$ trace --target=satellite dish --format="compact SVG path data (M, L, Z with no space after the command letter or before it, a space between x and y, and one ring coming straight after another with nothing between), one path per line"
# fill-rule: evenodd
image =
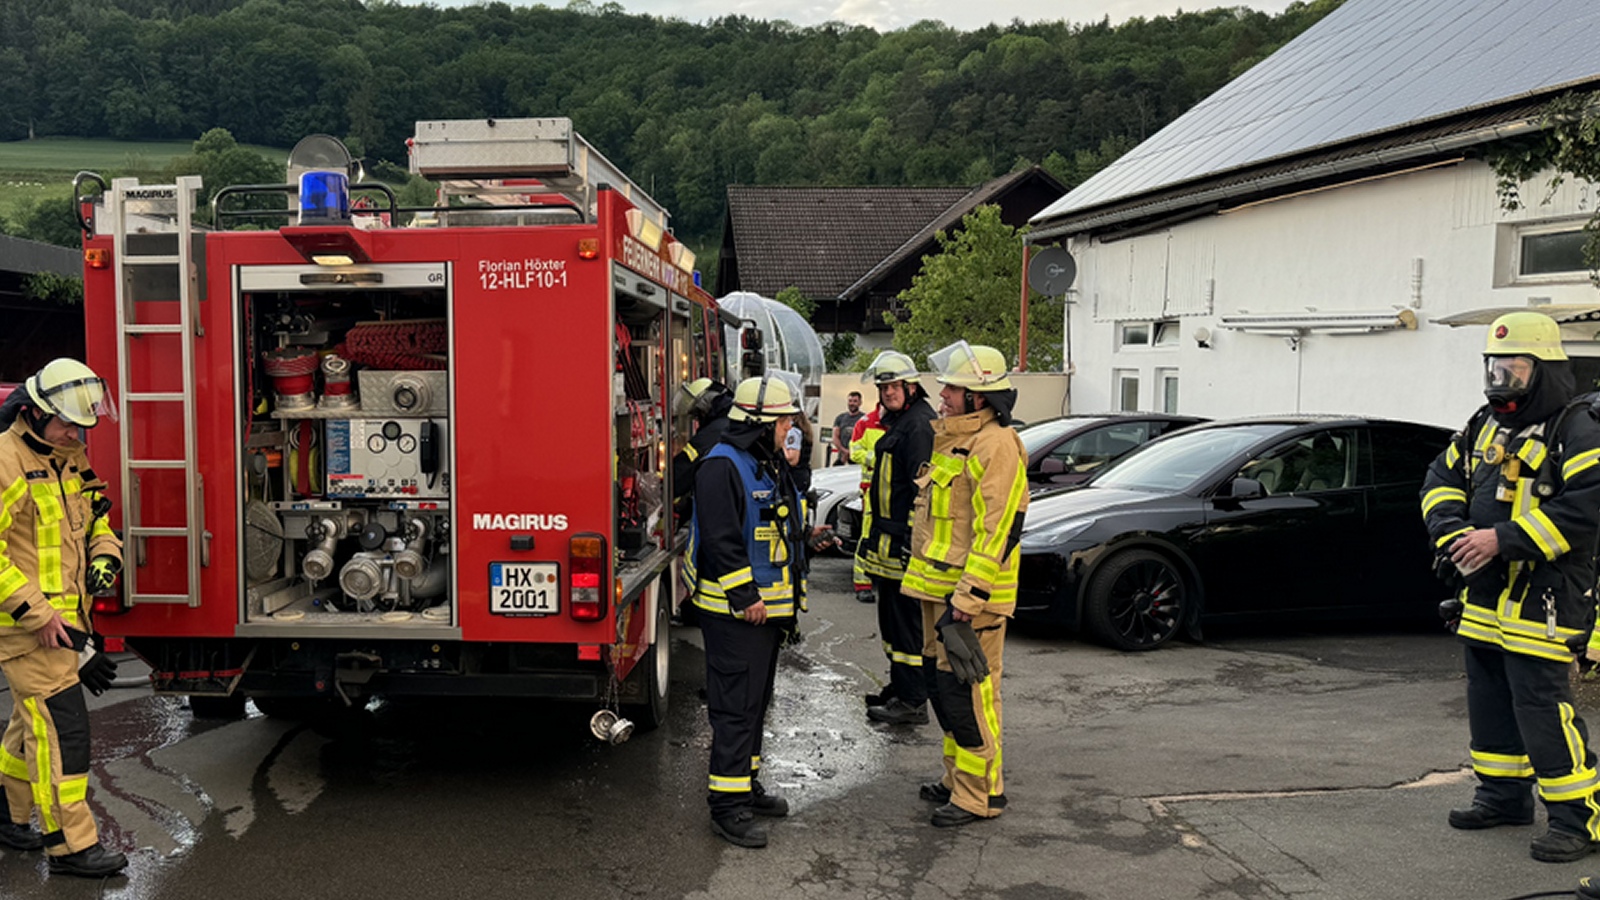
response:
M309 171L331 171L345 173L353 183L359 180L359 169L345 145L334 137L324 134L316 134L301 139L291 151L288 158L286 184L298 184L300 176Z
M1038 252L1029 263L1027 276L1029 285L1032 289L1047 296L1063 296L1073 283L1076 273L1076 262L1068 251L1059 247L1048 247Z

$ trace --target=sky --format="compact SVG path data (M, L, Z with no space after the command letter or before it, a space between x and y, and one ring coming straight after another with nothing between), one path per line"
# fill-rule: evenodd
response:
M1080 23L1097 22L1108 16L1114 25L1133 17L1169 15L1184 7L1191 10L1240 5L1274 14L1283 11L1292 0L1205 0L1183 4L1170 0L618 0L628 12L678 18L695 23L732 14L767 20L785 20L803 27L833 21L866 26L882 31L899 29L925 19L936 19L962 31L971 31L991 23L1006 24L1017 18L1027 22L1063 20ZM409 3L424 3L443 7L472 5L479 0L402 0ZM563 8L567 0L542 0L544 6ZM533 0L508 0L513 6L533 5ZM591 0L598 6L605 0Z

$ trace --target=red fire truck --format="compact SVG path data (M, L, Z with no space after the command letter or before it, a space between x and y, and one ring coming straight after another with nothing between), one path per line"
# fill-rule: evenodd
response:
M197 715L237 715L247 697L269 714L299 715L325 703L359 705L372 695L499 695L595 702L597 736L625 738L624 712L648 728L660 722L667 702L668 618L676 569L668 457L690 428L671 402L680 382L724 370L719 310L693 279L693 254L668 231L668 214L560 119L421 121L410 144L412 170L439 185L436 208L401 210L387 187L349 182L348 154L329 137L303 142L290 159L290 185L227 187L213 197L211 227L196 224L197 176L158 186L80 175L88 363L110 382L121 410L120 435L95 435L92 461L121 499L111 514L127 545L120 595L97 600L98 624L151 664L156 691L190 695Z

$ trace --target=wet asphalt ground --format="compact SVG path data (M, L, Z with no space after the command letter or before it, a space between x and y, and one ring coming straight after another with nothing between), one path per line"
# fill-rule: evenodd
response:
M1600 856L1565 866L1533 862L1525 846L1544 826L1457 833L1444 825L1446 810L1469 799L1464 686L1454 640L1430 630L1208 629L1207 642L1123 655L1041 628L1014 628L1007 645L1004 687L1007 814L953 831L932 828L916 785L937 771L941 735L934 729L869 725L860 698L885 676L872 607L853 600L845 560L818 562L803 644L784 652L765 754L767 783L791 799L792 817L771 824L771 846L758 852L731 847L709 834L704 797L707 747L698 631L677 627L672 638L673 706L669 725L613 748L588 736L589 709L528 703L380 703L353 717L310 725L249 715L233 722L194 721L183 701L128 688L92 701L95 760L91 794L105 841L133 858L127 875L98 882L49 877L41 856L0 849L0 898L476 898L956 898L1154 900L1449 898L1494 900L1571 887L1581 874L1600 874ZM1593 722L1595 705L1586 690L1579 699Z

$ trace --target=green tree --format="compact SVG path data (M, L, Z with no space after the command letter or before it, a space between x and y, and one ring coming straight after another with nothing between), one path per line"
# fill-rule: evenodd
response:
M26 276L23 280L23 295L29 299L61 305L81 306L83 299L83 281L81 277L64 275L52 272L38 272Z
M790 285L779 291L774 299L796 311L809 323L816 308L816 303L804 295L797 286Z
M81 246L81 234L71 196L64 196L39 198L19 216L10 233L17 237L65 247L77 248Z
M898 298L910 309L910 318L902 323L886 315L895 328L894 347L925 364L928 354L959 339L997 347L1016 365L1021 319L1019 281L1022 277L1022 232L1002 222L998 205L980 206L964 217L959 231L952 235L941 232L936 236L942 251L924 258L922 269ZM1047 298L1030 291L1028 367L1030 371L1056 371L1061 366L1063 298Z
M217 191L230 185L267 184L281 184L286 176L283 168L255 151L239 146L231 132L224 128L213 128L204 133L192 146L191 155L174 158L163 172L162 177L170 181L184 175L201 175L202 187L197 202L203 209Z
M859 353L856 333L835 333L824 345L824 358L827 371L832 372L854 371L853 366Z

